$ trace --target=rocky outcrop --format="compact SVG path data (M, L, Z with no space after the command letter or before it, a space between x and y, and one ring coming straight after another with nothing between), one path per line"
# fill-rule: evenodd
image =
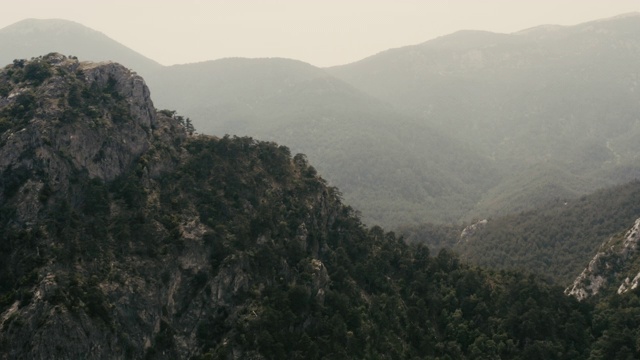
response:
M604 243L589 264L577 278L572 285L565 290L565 294L576 297L579 300L583 300L609 290L617 284L620 283L616 288L619 295L631 289L635 289L638 285L640 278L640 274L636 275L630 281L630 276L625 275L634 270L633 269L640 240L640 219L636 219L634 226L626 232L623 237L615 237L610 239Z
M234 336L236 323L257 321L265 310L259 299L275 287L295 287L296 295L323 304L331 280L322 259L328 249L326 234L338 215L340 203L301 155L291 160L288 148L241 139L190 138L180 117L171 111L156 111L145 83L138 75L115 63L88 63L54 53L27 61L19 60L0 71L0 184L0 232L0 359L9 358L191 358L194 353L224 345L211 342L207 334ZM227 349L235 358L250 356L235 344Z
M0 358L124 358L150 347L154 333L161 331L162 298L170 297L175 286L160 290L144 275L144 269L159 269L144 262L117 261L112 249L119 242L106 225L116 216L129 212L124 205L109 201L106 185L136 170L140 175L138 180L152 192L154 178L175 168L181 150L173 146L187 136L177 119L156 113L147 87L141 77L120 65L113 63L88 63L54 53L28 61L20 60L0 71L0 82L4 90L0 94L0 204L3 214L0 224L3 235L0 245L0 271L3 275L0 288ZM182 278L169 276L171 286ZM85 232L92 226L96 233ZM183 257L174 262L188 262ZM90 227L83 222L95 222Z
M618 289L617 292L618 295L625 293L630 290L633 290L637 288L640 281L640 271L632 280L628 277L625 278L625 279Z
M136 123L143 127L152 128L157 125L156 116L156 112L151 99L149 90L143 78L119 64L111 62L102 62L98 63L88 62L81 62L79 69L89 86L95 85L101 88L112 87L116 93L123 97L125 101L129 104L129 112Z
M51 54L46 57L19 65L15 64L4 71L0 78L12 85L1 103L5 114L4 121L13 125L0 136L4 145L0 150L0 171L23 168L32 169L39 163L48 168L59 183L64 183L72 168L85 169L91 177L112 180L123 173L141 154L149 149L153 129L157 126L155 110L149 96L149 91L142 78L120 65L112 63L97 64L85 63L57 54ZM42 84L35 84L28 78L20 78L19 74L33 64L48 68L50 75ZM35 156L27 156L27 152L35 152Z
M483 220L478 221L464 228L461 233L459 238L458 243L462 243L466 242L472 238L474 234L481 230L487 225L488 221L487 219L483 219Z

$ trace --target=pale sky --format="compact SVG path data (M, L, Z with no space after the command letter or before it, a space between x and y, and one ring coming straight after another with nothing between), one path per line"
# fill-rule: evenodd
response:
M508 33L543 24L571 25L640 10L640 0L422 0L234 0L83 0L0 0L0 29L25 18L57 18L75 21L101 32L140 53L165 65L196 62L228 57L281 57L297 59L322 67L349 63L391 48L416 44L463 29L483 30Z

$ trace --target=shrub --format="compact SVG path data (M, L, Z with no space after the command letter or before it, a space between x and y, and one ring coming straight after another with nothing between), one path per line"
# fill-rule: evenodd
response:
M30 62L24 66L24 80L30 80L38 84L42 83L52 75L51 65L42 60L38 59Z

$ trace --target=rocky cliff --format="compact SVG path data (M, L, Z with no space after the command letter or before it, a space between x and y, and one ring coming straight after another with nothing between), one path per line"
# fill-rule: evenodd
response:
M162 358L189 358L198 347L197 324L214 321L222 311L233 318L259 315L261 309L236 306L234 296L262 290L269 282L295 282L294 273L303 272L309 277L308 291L321 298L329 280L325 266L316 256L327 246L313 232L332 225L340 208L335 205L337 198L323 185L301 155L292 160L286 148L245 140L194 138L187 147L181 146L187 136L179 118L167 111L156 113L142 78L115 63L86 63L54 53L29 61L18 60L0 72L3 93L0 102L2 129L0 200L2 207L2 286L0 336L4 357L51 358L127 358L145 355ZM230 250L236 246L271 245L276 242L314 255L307 260L289 264L283 260L267 270L273 273L257 282L254 255ZM249 233L262 204L274 205L272 201L282 204L294 202L300 214L293 228L282 229L277 235L269 231ZM298 182L314 182L319 189L305 196L291 195ZM182 179L176 172L198 171L199 178ZM214 162L212 149L227 157ZM206 184L214 179L227 184ZM261 164L260 157L273 158Z
M603 244L587 266L570 287L565 290L566 294L576 297L579 301L604 293L611 293L615 290L618 295L637 288L640 277L640 269L637 254L640 237L640 219L637 219L632 227L626 233L611 238Z
M118 297L123 292L109 277L116 276L133 286L140 279L119 266L113 253L114 235L107 225L113 217L129 216L130 209L117 202L110 202L106 185L135 169L140 173L139 181L151 185L164 169L174 168L179 154L178 149L165 150L186 136L175 119L157 114L142 78L115 63L86 63L54 53L29 61L18 60L0 72L0 124L2 131L0 153L0 203L2 207L2 283L0 338L5 357L60 358L81 358L93 353L96 358L106 358L111 351L117 353L134 341L145 342L135 338L126 340L113 334L114 319L124 316L112 308L113 301L126 301ZM152 330L157 323L141 321ZM89 314L102 319L97 325Z

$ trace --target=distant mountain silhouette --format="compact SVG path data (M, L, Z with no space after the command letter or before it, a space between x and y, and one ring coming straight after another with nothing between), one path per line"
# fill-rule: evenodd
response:
M517 177L534 166L550 162L568 172L564 177L573 183L564 182L552 196L566 196L638 177L640 146L636 140L640 132L640 86L640 13L632 14L566 27L546 25L506 35L475 31L462 31L416 45L386 51L355 63L326 69L331 74L419 119L421 123L431 126L493 158L500 167ZM536 199L535 187L543 197L550 196L542 180L531 184L534 188L517 190L529 192ZM513 181L505 177L505 182L492 192L502 194L515 191L508 186ZM508 199L495 208L512 207L514 199Z
M636 13L569 27L546 25L507 34L464 30L413 46L392 49L348 65L324 69L290 59L246 59L234 58L165 67L92 30L73 22L61 20L25 20L0 30L0 45L5 63L54 51L96 61L113 59L144 75L152 91L157 107L175 110L192 119L198 132L221 135L226 133L251 136L291 146L292 151L306 153L327 179L343 191L346 201L362 211L364 220L392 226L405 222L447 222L525 210L557 198L568 198L640 177L640 121L639 80L640 68L640 15Z
M91 60L98 61L109 60L120 63L144 75L150 71L162 67L159 63L146 57L111 39L102 33L72 21L57 19L26 19L1 29L0 30L0 67L10 63L15 59L22 58L27 59L53 52L76 56L84 60Z

